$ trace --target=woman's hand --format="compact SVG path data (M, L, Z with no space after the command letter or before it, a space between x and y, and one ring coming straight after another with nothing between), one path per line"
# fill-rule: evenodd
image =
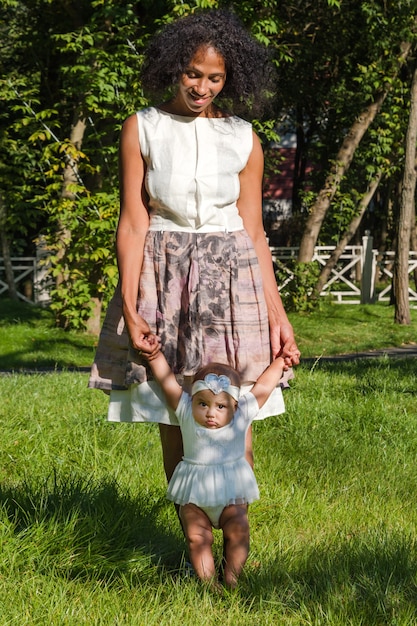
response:
M150 328L146 320L137 314L126 323L132 346L138 353L146 356L146 358L150 360L160 352L160 341L158 337L152 333Z
M148 350L145 349L141 350L142 355L149 361L153 360L160 354L162 354L160 350L160 338L154 334L150 334L145 337L144 341L148 346Z
M284 359L285 369L299 364L300 360L300 351L296 343L292 326L286 321L270 329L270 333L272 356L273 360L279 356Z

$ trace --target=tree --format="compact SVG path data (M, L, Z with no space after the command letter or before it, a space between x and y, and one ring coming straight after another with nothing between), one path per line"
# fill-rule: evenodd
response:
M345 232L338 242L321 271L312 295L317 298L320 294L330 276L345 248L356 232L366 210L378 186L382 176L382 170L379 170L374 177L369 186L366 192L361 199L359 203L358 213L354 216Z
M376 92L371 102L358 114L345 135L340 147L331 162L329 172L309 209L301 241L298 261L305 263L311 261L320 232L321 227L337 191L346 175L361 141L380 111L383 104L410 52L413 48L413 44L409 41L400 43L401 52L397 58L393 57L389 63L385 60L387 41L383 40L384 48L381 52L381 56L369 62L369 67L363 70L367 78L356 77L356 84L363 89L363 98L367 100L369 91L372 87ZM405 22L403 30L410 16L394 14L389 22L390 24L401 17ZM391 47L395 47L396 30L391 37ZM415 32L416 23L414 18L411 28L415 40L416 30ZM356 62L358 65L362 61L358 58ZM376 51L380 49L376 44L375 46ZM380 32L378 37L382 40ZM339 109L341 114L343 109Z
M395 297L395 323L409 325L411 321L408 295L409 291L409 281L408 264L410 245L410 235L412 227L412 219L415 213L414 207L416 180L416 153L417 131L417 63L415 63L412 81L410 99L409 123L407 131L406 142L404 170L402 187L398 228L397 246L394 267L394 278L393 285Z
M14 111L14 116L5 116L5 127L9 133L12 124L16 133L17 149L14 154L30 154L31 193L26 205L37 215L38 229L46 238L54 273L57 279L52 304L60 324L67 327L82 327L89 319L94 303L101 304L111 291L117 277L113 240L118 211L117 190L117 133L123 119L144 101L137 78L140 56L131 41L138 41L144 28L138 21L145 13L153 21L155 3L101 2L60 3L54 0L27 0L13 3L13 7L4 6L4 22L14 27L4 31L8 54L3 63L15 69L3 77L2 84ZM19 188L17 172L13 171L12 190Z
M352 125L344 139L329 173L322 188L317 195L316 199L310 210L304 229L303 235L301 240L298 258L299 263L306 263L312 260L315 248L320 231L321 226L332 201L346 171L349 167L354 156L354 154L362 138L377 114L387 93L381 93L358 117Z
M5 205L0 193L0 237L1 251L5 268L5 275L8 288L9 296L12 300L18 300L17 290L15 285L10 250L9 241L7 235L7 214Z

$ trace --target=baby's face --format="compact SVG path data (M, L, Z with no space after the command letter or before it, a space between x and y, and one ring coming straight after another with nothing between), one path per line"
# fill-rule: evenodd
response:
M228 394L224 391L220 393L216 394L206 388L193 395L192 400L192 411L194 419L200 425L204 427L214 429L223 427L231 422L237 405L236 401Z

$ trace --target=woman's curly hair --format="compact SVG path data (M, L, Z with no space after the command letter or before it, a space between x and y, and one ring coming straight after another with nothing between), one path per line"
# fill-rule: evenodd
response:
M167 25L152 38L146 50L141 74L143 90L155 96L165 94L178 84L179 79L186 69L197 50L202 47L212 46L223 58L226 68L226 82L221 94L222 104L238 114L249 114L254 117L261 114L268 97L268 90L271 90L272 68L267 49L253 38L234 13L229 10L215 9L200 11L179 19Z

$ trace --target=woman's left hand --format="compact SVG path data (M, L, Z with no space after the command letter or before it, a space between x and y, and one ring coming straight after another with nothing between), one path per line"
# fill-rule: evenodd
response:
M148 361L150 361L157 357L160 352L160 338L155 335L151 333L144 337L143 346L140 352Z
M270 333L272 356L273 360L279 356L284 359L285 367L287 369L300 363L300 351L295 340L292 325L283 323L271 329Z

